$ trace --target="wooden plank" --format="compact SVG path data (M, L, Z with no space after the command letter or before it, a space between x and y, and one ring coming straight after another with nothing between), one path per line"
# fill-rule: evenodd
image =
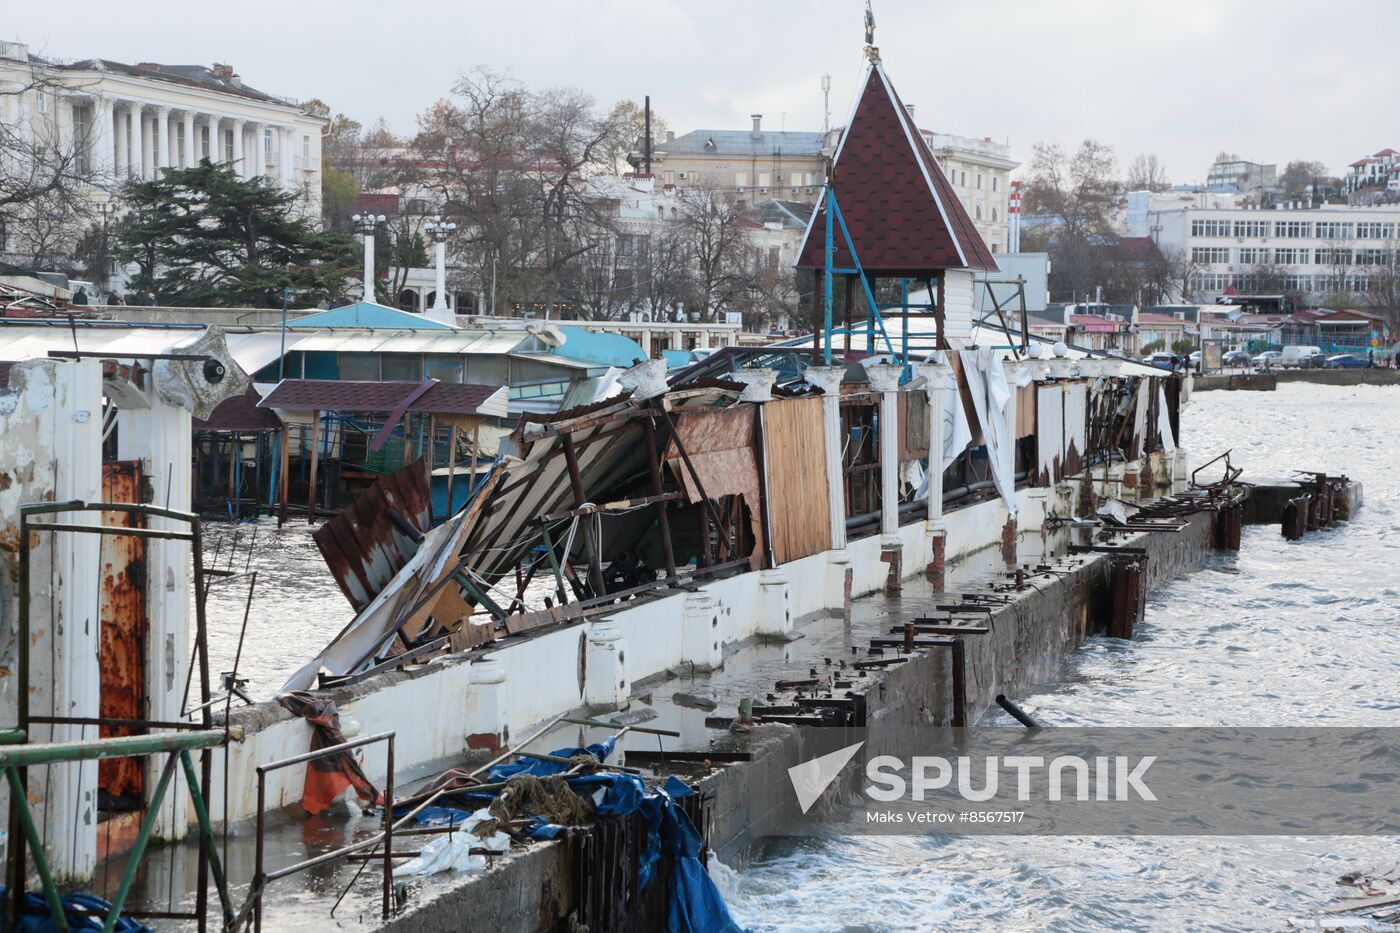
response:
M820 396L771 401L765 406L764 417L767 438L765 463L771 504L772 546L775 562L779 565L826 550L831 546L828 507L824 422Z

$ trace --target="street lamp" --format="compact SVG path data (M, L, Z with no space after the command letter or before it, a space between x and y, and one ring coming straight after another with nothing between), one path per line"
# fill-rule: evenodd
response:
M367 302L374 302L374 259L373 255L375 230L378 225L385 223L386 219L385 215L363 214L356 214L351 218L357 230L364 238L363 281L363 300Z
M455 327L455 317L449 309L445 296L446 284L445 264L446 240L458 228L455 223L443 222L440 217L435 217L423 227L435 245L435 284L436 288L433 306L428 312L427 317Z

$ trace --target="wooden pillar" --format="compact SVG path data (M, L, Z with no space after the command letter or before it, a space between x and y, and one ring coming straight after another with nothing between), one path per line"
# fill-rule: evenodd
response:
M651 418L643 418L646 453L652 484L652 494L656 496L663 495L663 482L654 422ZM668 515L668 502L663 501L656 503L659 531L668 578L674 578L677 572L675 562Z
M445 518L449 518L454 514L453 501L457 444L457 428L455 422L450 426L449 437L449 452L448 465L449 471L446 486L446 503Z
M478 420L473 423L472 436L472 453L470 463L469 498L476 488L476 479L475 475L478 467L478 450L480 421Z
M411 413L405 413L403 421L403 452L402 465L407 466L412 460L412 450L413 444L411 432Z
M278 498L279 496L278 527L282 527L287 520L289 489L290 425L284 423L281 433L280 444L281 442Z
M434 466L435 440L436 425L434 416L429 415L426 448L425 452L429 490L428 506L429 512L429 528L433 527L435 519L432 498L433 470Z
M949 349L950 345L947 339L945 331L945 285L946 273L940 272L937 282L937 288L935 314L936 338L936 349Z
M317 472L319 456L320 410L313 411L311 430L311 454L308 481L307 511L308 523L314 525L317 487Z
M585 527L585 541L588 551L590 578L595 596L606 596L606 587L601 572L600 544L595 533L591 516L582 516ZM580 507L587 501L577 460L576 451L572 438L568 433L560 436L576 507Z

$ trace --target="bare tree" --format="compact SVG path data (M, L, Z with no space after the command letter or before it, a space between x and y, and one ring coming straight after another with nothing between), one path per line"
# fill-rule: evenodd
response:
M1057 144L1038 143L1033 147L1030 168L1030 177L1025 196L1027 212L1049 222L1053 230L1052 236L1080 242L1093 235L1111 234L1113 230L1113 214L1121 187L1115 176L1115 161L1112 147L1086 138L1072 156Z
M703 320L714 320L723 311L739 309L740 297L747 289L745 263L750 245L749 232L753 223L747 219L745 209L723 195L719 186L708 179L702 179L699 183L688 187L681 195L681 208L677 223L689 254L691 272L690 305L699 310Z
M12 100L21 114L16 122L0 121L0 233L0 249L7 238L14 255L36 266L55 265L70 260L76 239L95 215L92 195L99 181L91 156L92 130L79 131L75 126L65 134L57 117L55 99L60 87L32 64L22 83L0 92L0 103L8 110ZM35 119L40 99L47 101L46 111L54 114L52 120Z
M1161 191L1169 187L1166 171L1156 155L1143 153L1135 157L1128 170L1126 181L1126 189L1131 190Z

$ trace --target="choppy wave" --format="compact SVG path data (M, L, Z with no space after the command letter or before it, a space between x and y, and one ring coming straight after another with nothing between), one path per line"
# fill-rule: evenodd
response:
M1045 722L1064 725L1400 725L1400 693L1393 673L1400 667L1400 552L1396 523L1400 484L1394 465L1400 388L1286 385L1274 393L1214 392L1196 396L1184 418L1184 441L1200 462L1229 447L1249 479L1280 478L1295 469L1344 473L1364 482L1366 503L1356 521L1289 543L1273 528L1246 528L1240 554L1214 556L1205 570L1158 589L1133 643L1094 638L1069 663L1057 681L1022 702ZM1396 839L1338 837L1132 838L975 837L864 837L775 844L723 884L736 919L757 931L966 929L994 931L1277 930L1333 899L1335 877L1353 868L1396 864Z

